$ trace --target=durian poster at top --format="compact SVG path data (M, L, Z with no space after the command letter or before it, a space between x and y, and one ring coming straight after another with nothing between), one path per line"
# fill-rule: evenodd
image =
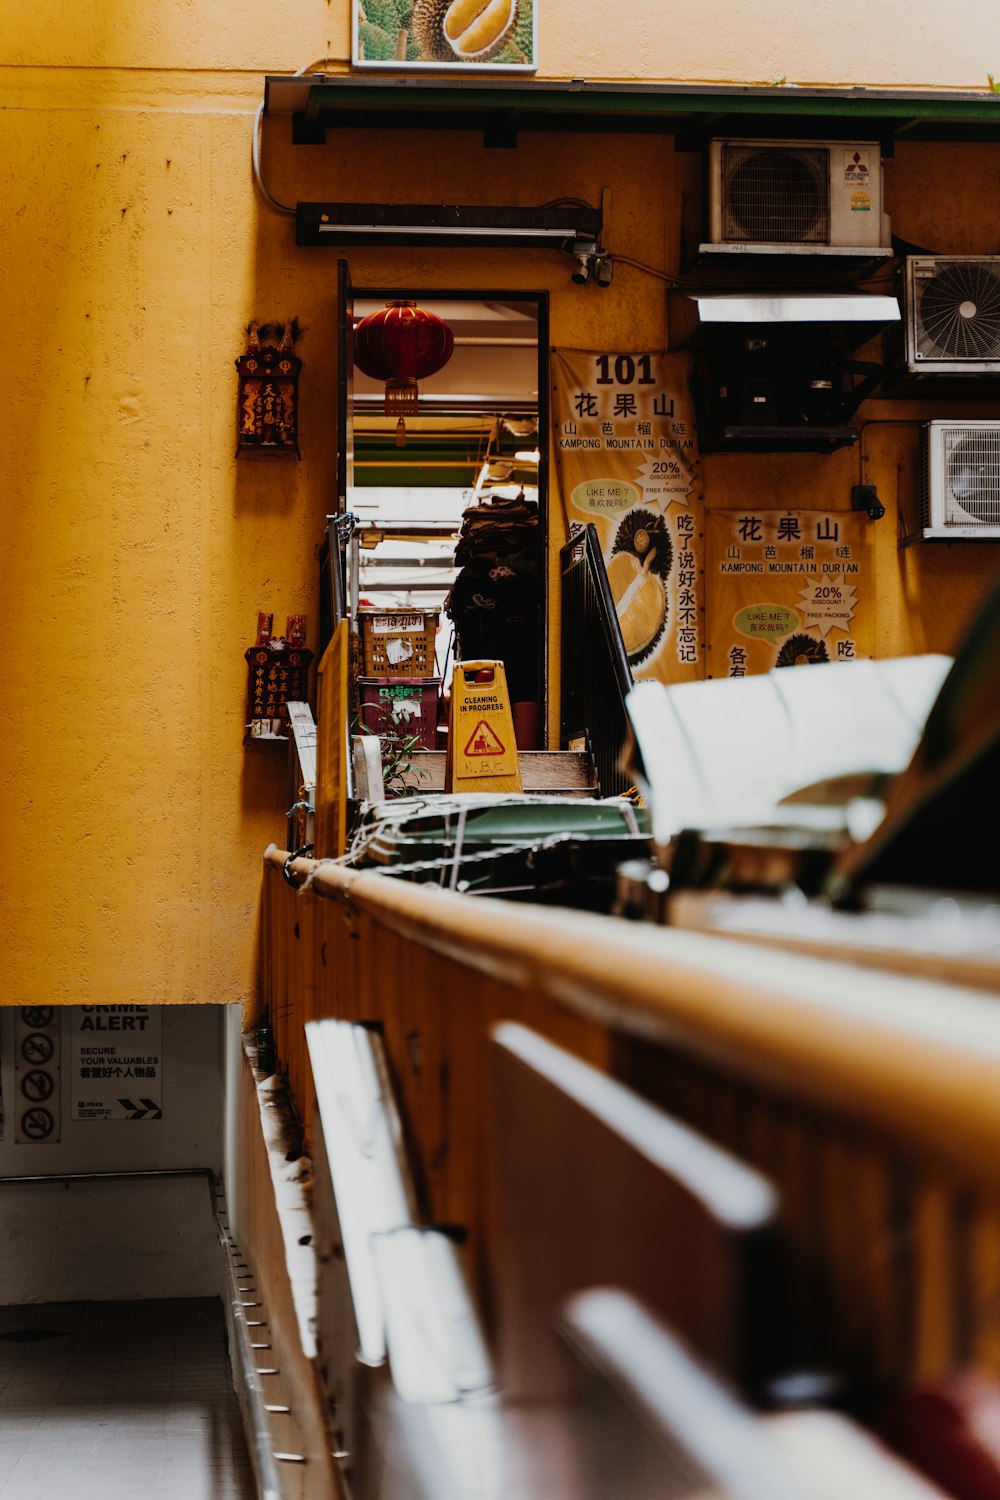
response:
M402 69L533 71L536 67L535 0L354 0L353 27L353 65L359 67Z
M596 352L553 350L551 363L554 451L567 522L593 523L597 530L633 678L653 678L670 684L704 677L703 539L704 513L694 409L689 389L690 361L688 354Z
M870 658L874 649L874 597L869 518L857 512L805 510L782 511L751 508L711 511L706 518L706 585L708 620L708 677L739 677L783 667Z

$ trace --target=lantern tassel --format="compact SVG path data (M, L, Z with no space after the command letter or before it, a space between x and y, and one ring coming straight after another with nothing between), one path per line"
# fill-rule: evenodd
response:
M406 445L406 433L405 420L401 414L397 419L395 439L395 446L403 449Z
M386 416L415 415L418 411L419 386L417 380L411 376L387 380L385 384L385 398L384 411Z

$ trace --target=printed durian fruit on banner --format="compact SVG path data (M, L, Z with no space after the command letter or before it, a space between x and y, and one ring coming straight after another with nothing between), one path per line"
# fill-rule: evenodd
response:
M514 65L533 65L532 0L358 0L358 36L364 60L439 63L486 63Z
M632 665L638 665L649 657L660 640L667 625L668 605L666 585L673 563L672 543L663 517L643 507L636 507L626 515L618 528L607 565L608 577L626 652Z

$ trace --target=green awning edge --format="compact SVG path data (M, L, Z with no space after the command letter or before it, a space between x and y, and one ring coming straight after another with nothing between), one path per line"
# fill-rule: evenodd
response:
M465 114L478 111L515 116L525 113L664 117L721 114L848 117L919 122L1000 124L1000 94L985 88L981 94L972 92L871 90L858 88L801 88L787 85L726 87L574 82L529 84L501 79L473 83L466 77L450 81L405 76L388 80L380 77L272 75L265 80L265 102L268 106L275 85L304 94L304 113L309 120L340 109Z

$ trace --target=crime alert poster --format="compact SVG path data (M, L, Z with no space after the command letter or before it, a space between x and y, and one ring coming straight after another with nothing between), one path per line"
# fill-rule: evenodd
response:
M162 1118L163 1061L162 1052L162 1008L141 1004L107 1004L66 1008L66 1021L69 1045L73 1120L158 1120Z
M690 355L655 352L633 354L555 349L551 356L553 443L566 521L595 524L630 666L636 679L651 678L668 683L701 679L704 675L703 499L694 407L690 392Z
M706 591L709 677L740 677L777 668L870 658L874 649L873 567L867 517L852 512L747 510L711 510L706 519Z

